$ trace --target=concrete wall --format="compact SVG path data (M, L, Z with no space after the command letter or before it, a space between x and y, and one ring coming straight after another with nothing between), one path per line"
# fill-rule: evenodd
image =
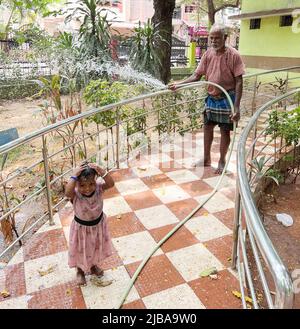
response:
M300 33L293 33L292 26L282 27L279 26L280 20L280 16L276 17L266 17L261 19L261 28L259 29L250 30L250 20L243 20L241 23L240 54L244 55L267 56L278 57L293 57L300 58Z
M259 11L275 9L290 8L296 7L300 7L300 0L249 0L243 0L242 3L242 13L254 12Z
M138 21L145 22L147 21L147 19L152 17L154 13L153 4L153 0L127 0L123 2L123 9L125 21L130 22Z
M274 16L272 17L261 17L261 29L250 29L250 19L242 20L241 23L240 43L239 48L240 53L243 57L245 63L248 68L270 69L274 69L291 66L296 66L300 65L300 29L295 30L293 26L280 27L280 16ZM300 0L272 0L262 1L244 0L242 3L242 13L253 12L276 9L300 7ZM297 18L294 18L295 23Z

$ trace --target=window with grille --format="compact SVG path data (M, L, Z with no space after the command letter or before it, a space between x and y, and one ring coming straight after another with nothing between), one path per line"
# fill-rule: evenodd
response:
M181 7L176 7L173 12L173 18L176 19L181 19Z
M293 17L290 15L284 15L286 16L281 16L280 19L280 27L288 26L292 26L293 24Z
M260 29L261 23L261 19L259 18L255 18L257 19L251 19L250 22L250 29Z
M185 13L191 13L196 12L196 6L188 5L186 6L185 7Z

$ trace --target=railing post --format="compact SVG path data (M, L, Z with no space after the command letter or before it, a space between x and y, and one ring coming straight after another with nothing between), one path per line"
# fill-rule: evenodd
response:
M116 146L116 164L118 170L120 167L120 118L119 107L117 107L116 112Z
M252 104L251 106L252 114L253 116L256 107L256 103L255 100L256 102L257 86L258 78L259 77L255 76L255 80L253 92Z
M42 152L43 154L44 169L45 179L46 191L48 207L49 215L49 223L50 225L54 225L55 224L53 218L52 200L51 199L51 190L49 172L48 153L45 136L44 135L42 136L43 146Z
M235 206L234 220L233 237L233 242L232 259L232 263L231 267L235 270L237 267L237 259L238 249L237 251L238 246L239 232L240 223L241 203L241 199L239 189L239 185L237 181L236 187Z
M285 95L288 91L289 76L289 71L287 71L286 79L285 92L284 91ZM287 105L287 101L285 98L284 103L284 111L286 111Z

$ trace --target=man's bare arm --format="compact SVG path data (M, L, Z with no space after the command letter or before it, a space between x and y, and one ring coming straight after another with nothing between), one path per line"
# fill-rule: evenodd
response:
M185 79L175 83L173 83L169 85L169 89L173 90L174 91L181 85L188 83L196 82L200 80L201 80L202 76L203 75L197 74L195 71L191 76Z
M236 83L235 90L235 99L234 108L235 112L231 119L234 121L239 121L240 117L240 104L242 96L243 90L243 77L242 75L235 78Z

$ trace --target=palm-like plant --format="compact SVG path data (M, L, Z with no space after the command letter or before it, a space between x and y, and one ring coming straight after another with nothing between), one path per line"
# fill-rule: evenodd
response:
M168 42L165 40L163 40L157 28L148 20L142 28L140 21L138 27L134 29L134 36L129 40L131 47L131 51L129 57L131 64L134 69L141 71L147 72L155 76L155 77L159 77L159 72L162 66L159 54L160 50L157 46L159 40L162 42Z
M101 56L104 60L110 58L110 43L111 39L110 28L111 24L107 21L107 11L105 15L101 15L104 10L97 6L103 1L97 0L81 0L77 3L76 7L71 9L71 13L66 17L65 22L69 22L73 18L77 18L82 19L82 23L80 27L79 33L79 37L80 45L81 52L84 58L89 57L97 57Z

